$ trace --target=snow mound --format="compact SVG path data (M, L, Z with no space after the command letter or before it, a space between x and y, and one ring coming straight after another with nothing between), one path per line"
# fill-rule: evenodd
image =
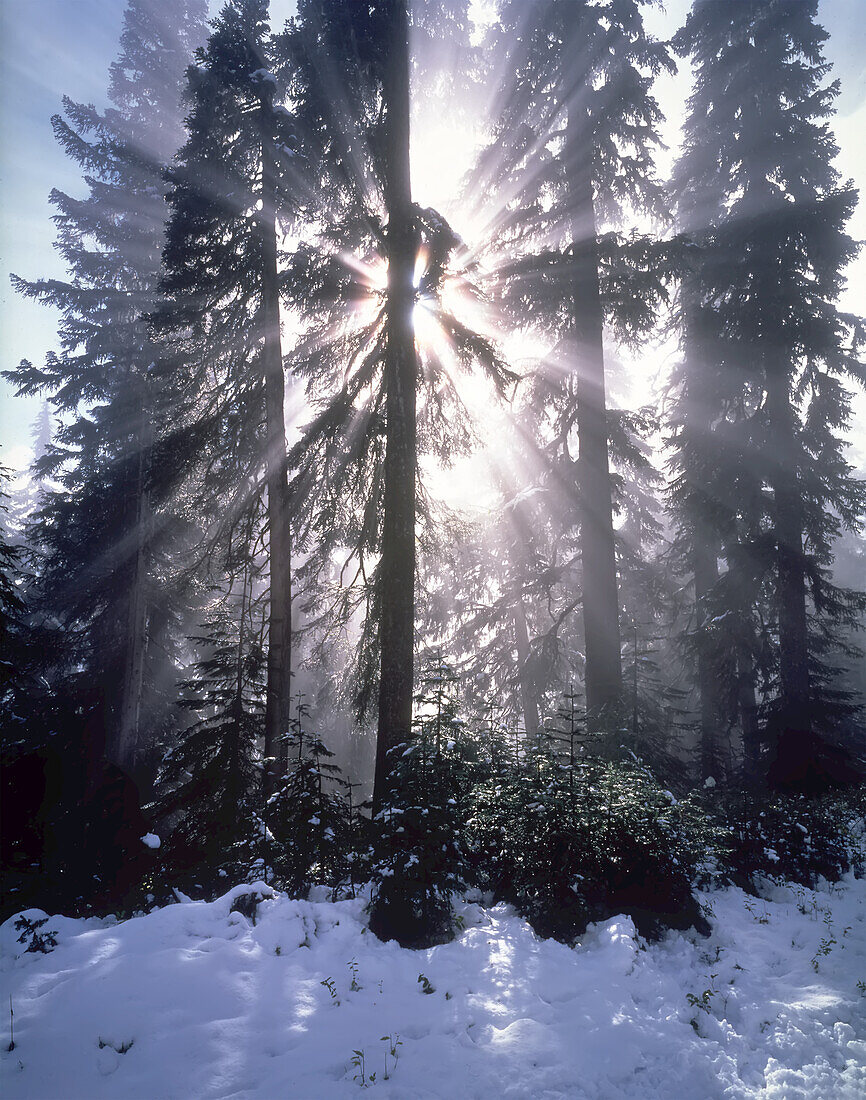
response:
M53 932L56 945L48 954L28 950L15 916L0 927L0 1009L13 1003L15 1047L0 1042L0 1090L5 1100L217 1100L327 1100L357 1096L363 1086L390 1100L513 1098L517 1100L674 1100L681 1098L860 1100L866 1090L866 883L852 879L822 891L778 887L766 902L732 889L704 896L714 912L710 939L673 932L658 944L646 945L624 915L591 927L575 949L540 939L508 906L460 905L462 931L454 942L417 953L379 942L367 929L363 901L291 900L260 882L236 887L211 904L187 900L125 922L50 917L39 929ZM33 909L25 915L31 923L48 915Z

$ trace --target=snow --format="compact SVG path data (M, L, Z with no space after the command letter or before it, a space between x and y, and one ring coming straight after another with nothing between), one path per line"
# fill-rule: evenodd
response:
M330 903L321 889L308 902L288 899L260 883L235 888L213 903L187 900L124 922L51 917L41 930L56 932L57 948L49 954L27 953L11 918L0 927L0 1014L13 999L15 1048L0 1036L0 1090L5 1100L163 1099L323 1100L359 1096L361 1051L368 1086L376 1096L398 1100L447 1097L600 1100L756 1099L860 1100L866 1091L866 882L850 878L816 891L766 882L762 900L731 888L702 895L711 910L712 935L671 933L658 944L644 944L625 915L591 927L575 948L540 939L507 907L460 902L462 930L454 942L416 953L380 942L367 931L363 899ZM231 909L249 892L262 897L254 921ZM47 915L31 909L31 922Z
M160 837L152 833L148 833L141 837L141 841L148 847L152 849L158 849L161 845L161 841Z

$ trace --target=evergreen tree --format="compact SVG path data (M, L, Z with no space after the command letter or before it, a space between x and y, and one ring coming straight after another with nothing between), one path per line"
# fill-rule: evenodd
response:
M374 803L381 804L388 790L389 756L396 745L404 741L411 728L414 677L415 541L417 442L417 360L413 314L415 299L415 270L418 236L412 204L410 161L409 17L407 0L391 0L383 14L390 33L382 85L384 117L383 150L383 189L387 222L385 249L388 273L384 367L385 407L385 449L383 469L383 509L380 578L380 673Z
M6 466L0 466L0 745L5 753L11 744L17 740L15 727L20 719L16 712L16 703L24 689L25 639L25 605L20 589L22 566L22 548L14 541L14 534L8 530L8 494L5 487L12 477Z
M609 456L603 332L606 317L623 330L645 327L664 290L659 280L668 274L669 256L636 237L601 236L603 223L617 223L628 209L662 213L661 192L653 177L651 150L657 140L658 109L648 90L651 76L671 65L664 47L648 38L643 28L638 0L595 4L562 0L537 0L531 4L504 3L496 39L508 77L497 139L482 157L472 182L473 191L505 196L505 209L495 212L496 246L509 257L497 266L516 320L530 310L558 343L538 383L539 397L550 410L555 453L573 464L579 506L586 695L591 724L598 725L613 715L622 694L619 611ZM580 457L575 464L568 454L568 438L576 428Z
M388 795L374 817L375 835L372 878L375 893L370 908L370 927L382 940L395 939L403 946L422 947L449 940L453 933L452 894L463 886L466 872L462 844L462 830L468 814L472 787L478 779L479 752L458 714L455 677L439 654L422 673L412 740L399 744L390 751Z
M69 268L69 280L12 280L21 292L61 309L61 354L51 353L41 370L25 362L7 375L23 394L47 393L62 419L55 440L39 460L37 474L55 478L34 521L30 538L39 555L39 579L33 590L33 610L42 623L43 673L55 692L86 717L91 756L98 760L102 755L148 779L155 733L167 719L158 685L169 676L165 654L172 647L157 609L173 603L165 584L164 551L176 529L167 512L156 513L152 496L154 423L159 414L155 376L164 349L148 335L145 316L154 306L163 236L165 189L160 172L181 141L180 79L203 26L204 0L130 0L124 18L120 56L110 69L109 106L104 112L64 99L64 115L52 119L57 142L84 171L89 194L81 200L53 190L59 249Z
M354 877L357 873L356 824L350 803L342 794L341 787L351 788L340 778L340 768L331 762L334 755L317 735L308 732L309 710L299 694L295 715L292 719L287 740L288 758L286 774L280 787L270 799L268 819L274 840L273 859L277 873L292 896L303 896L313 884L328 885L336 896L344 885L354 886Z
M335 556L341 555L340 579L354 574L359 588L350 584L325 605L345 619L363 607L364 631L356 662L358 712L365 713L378 695L376 802L384 797L390 748L410 736L415 632L416 527L427 511L417 473L419 452L446 456L466 438L465 420L451 374L438 348L417 346L412 310L419 301L451 346L454 359L462 368L479 364L500 388L509 375L492 345L443 306L442 291L462 242L439 213L413 204L409 176L409 87L408 14L402 1L354 5L312 1L299 5L299 18L283 38L282 46L317 197L321 197L321 233L295 256L287 274L286 289L310 324L293 363L318 409L293 452L293 497L307 515L303 535L314 544L304 572L316 586L333 568Z
M180 683L180 706L194 716L194 721L184 730L161 764L154 815L157 822L166 821L163 855L170 877L178 876L185 885L216 887L218 875L240 882L270 861L267 846L267 815L262 796L263 783L257 756L266 692L266 658L263 641L267 602L263 597L258 567L247 557L248 537L237 538L238 560L227 562L230 573L225 590L215 593L200 635L194 638L199 654L190 676ZM246 527L253 526L257 517L249 513L245 518Z
M164 446L179 456L213 547L225 547L241 518L264 493L270 585L267 656L268 681L264 736L267 790L285 765L285 738L289 725L291 688L291 545L279 300L278 217L292 217L298 182L292 164L296 153L294 129L288 112L276 102L277 82L270 69L266 0L238 0L226 4L213 25L213 32L188 75L188 138L169 174L172 213L167 229L162 287L166 300L156 317L157 330L173 335L176 381L184 408ZM247 554L252 556L260 527L252 531Z
M469 715L483 714L486 699L495 699L500 716L533 739L564 685L582 672L578 656L581 646L578 630L579 551L574 537L575 519L574 501L557 465L551 464L537 439L537 419L527 407L508 418L514 430L508 461L498 455L489 472L500 494L494 509L459 532L443 547L438 568L427 570L424 629L430 640L459 655L464 701Z
M839 85L824 83L828 70L821 50L827 34L815 22L817 3L699 1L677 39L678 50L693 57L697 73L675 185L683 227L694 233L701 250L683 290L685 362L679 379L677 503L685 535L692 547L700 622L766 601L773 632L776 696L769 716L771 781L780 785L807 786L842 775L820 733L832 724L833 704L823 688L821 649L826 631L855 618L864 598L833 586L828 572L836 535L857 525L864 509L864 491L845 459L842 433L850 419L850 395L844 380L864 377L851 335L857 323L836 308L845 266L857 249L844 229L857 197L831 165L836 148L827 123ZM738 628L730 636L746 639L727 661L733 676L746 677L754 670L755 635ZM722 716L708 656L700 672L706 730ZM723 579L731 602L711 615L711 598ZM724 554L729 576L718 578L718 555ZM705 771L716 750L705 747Z

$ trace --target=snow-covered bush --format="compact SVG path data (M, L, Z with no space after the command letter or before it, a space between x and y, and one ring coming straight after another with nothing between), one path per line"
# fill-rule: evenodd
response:
M396 939L402 946L421 947L448 941L453 934L452 893L462 887L464 878L463 857L458 841L460 824L454 792L454 762L445 747L438 751L424 734L412 742L396 746L393 751L392 794L374 819L373 896L370 913L370 927L381 940Z
M391 795L374 820L374 892L370 913L370 928L382 939L395 939L403 946L421 947L447 941L453 934L452 894L465 884L465 868L461 837L476 769L480 766L478 746L458 716L453 676L441 660L422 679L422 692L416 699L419 709L415 739L392 750Z
M714 810L726 830L727 841L718 854L720 867L735 883L751 889L760 876L814 886L820 877L834 882L850 870L861 875L866 869L866 832L864 828L866 797L862 791L845 795L810 798L799 795L778 795L770 797L734 796L719 804Z
M331 762L334 755L315 734L306 732L304 724L308 711L300 701L287 740L288 771L269 801L267 817L271 840L271 855L277 881L294 897L305 896L312 884L328 885L336 897L344 886L350 890L358 880L358 820L343 793L347 786L340 776L340 769Z
M704 924L691 887L706 847L699 816L685 812L674 796L660 787L646 767L635 761L580 760L573 765L563 764L542 744L530 751L521 768L482 784L476 792L474 811L466 829L470 860L480 885L493 890L496 896L513 903L541 935L571 941L583 931L588 923L622 912L630 914L643 934L653 935L663 928Z

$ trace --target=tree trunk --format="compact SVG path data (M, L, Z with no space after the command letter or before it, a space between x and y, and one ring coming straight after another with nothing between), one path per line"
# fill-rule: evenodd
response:
M528 673L528 664L530 656L530 647L525 609L521 597L515 605L513 614L518 662L518 674L525 731L529 740L533 743L537 738L540 726L538 707L533 684Z
M707 625L709 620L708 605L709 594L718 580L718 564L714 538L708 531L703 539L696 533L692 550L697 628L697 669L700 700L700 738L701 778L705 779L712 776L717 780L722 779L722 765L720 745L721 710L719 696L719 670L708 651Z
M603 339L603 316L599 285L597 240L592 185L593 144L587 115L580 107L569 108L566 130L566 157L574 271L572 287L574 327L581 515L580 534L583 581L583 613L585 637L585 675L588 729L599 729L620 700L622 688L620 626L607 433Z
M741 650L737 657L737 685L739 714L742 733L744 778L747 788L755 788L761 782L761 757L757 702L755 694L755 676L754 663L750 654Z
M112 756L112 761L140 781L146 777L138 775L142 763L141 718L148 639L147 554L151 523L151 505L147 481L152 441L152 426L145 379L135 378L140 385L139 422L134 436L135 454L132 493L132 549L130 565L123 676Z
M262 294L263 360L266 406L266 466L270 572L270 595L264 752L266 796L273 792L276 777L285 771L291 691L291 556L290 507L287 477L284 401L284 379L281 344L277 257L275 168L273 156L273 130L272 85L264 83L262 95L262 207L259 222L262 246Z
M384 191L388 218L387 243L388 275L387 342L385 365L386 409L386 449L384 463L384 504L382 554L379 571L380 623L380 687L373 808L379 808L387 794L390 766L388 751L410 736L412 719L414 634L416 431L416 390L418 369L413 321L416 240L411 197L409 150L409 77L408 14L405 0L392 0L389 5L392 36L384 85L385 137Z
M779 641L779 696L771 749L771 782L782 786L799 785L808 781L813 752L805 570L802 540L802 510L797 473L797 453L794 418L788 391L788 376L784 360L778 355L767 360L767 408L771 440L775 451L771 484L773 490L777 567L776 585Z

